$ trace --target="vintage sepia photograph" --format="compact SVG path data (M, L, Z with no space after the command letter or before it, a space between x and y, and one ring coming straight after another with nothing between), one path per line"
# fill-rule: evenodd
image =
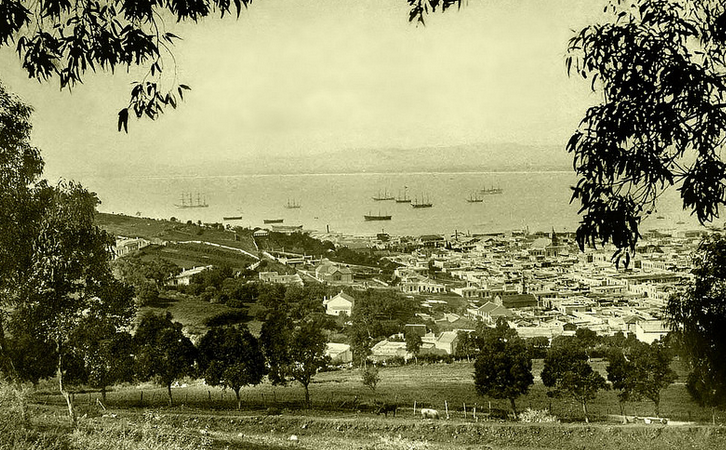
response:
M726 200L726 3L713 0L0 0L0 450L317 450L590 449L613 450L726 449L726 225L720 215Z

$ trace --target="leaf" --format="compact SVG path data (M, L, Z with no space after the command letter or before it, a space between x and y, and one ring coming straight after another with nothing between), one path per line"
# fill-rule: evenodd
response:
M124 131L128 134L128 130L127 128L129 112L128 113L128 108L124 108L119 111L118 116L118 132L120 132L123 126Z

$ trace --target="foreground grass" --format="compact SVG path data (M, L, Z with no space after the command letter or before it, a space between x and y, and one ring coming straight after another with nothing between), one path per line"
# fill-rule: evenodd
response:
M408 417L386 418L357 413L321 416L304 412L285 412L281 415L269 416L262 412L214 412L184 408L106 411L106 415L82 418L76 429L65 424L62 408L38 407L32 410L30 425L26 427L8 422L8 416L1 422L0 449L27 450L33 449L68 450L164 450L221 449L274 450L294 448L349 450L404 450L495 449L518 450L551 449L653 450L710 449L726 448L726 428L706 426L660 426L599 424L522 424L513 422L445 420L434 421Z

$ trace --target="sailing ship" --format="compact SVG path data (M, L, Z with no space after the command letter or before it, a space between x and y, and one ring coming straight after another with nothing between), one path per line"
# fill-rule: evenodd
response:
M399 194L395 199L396 203L410 203L412 198L408 197L407 190L407 188L404 188L404 190L402 196L400 191Z
M205 199L198 192L196 195L196 200L195 202L191 193L186 194L182 193L181 198L179 204L175 204L176 207L181 209L192 208L200 208L209 206Z
M288 199L287 203L285 206L286 208L291 209L296 209L301 208L300 202L294 199Z
M227 221L240 220L244 217L240 216L225 216L227 217L223 217L223 220Z
M390 194L387 190L383 190L383 191L379 190L377 194L372 197L373 200L378 201L385 201L394 200L395 198L394 196Z
M377 215L369 212L368 214L364 215L365 222L366 221L382 221L391 220L393 216L386 214L381 214L380 211Z
M477 192L472 192L466 200L470 203L479 203L483 202L483 197Z
M433 206L427 195L426 197L422 197L420 201L417 197L410 205L414 208L429 208Z
M489 188L484 188L479 190L479 193L483 195L493 195L502 194L504 190L500 187L496 187L492 186Z
M285 220L283 219L263 219L263 222L266 224L274 224L281 223Z

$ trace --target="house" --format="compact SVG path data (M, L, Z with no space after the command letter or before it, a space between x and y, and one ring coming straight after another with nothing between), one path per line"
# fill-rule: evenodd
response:
M325 353L330 359L332 364L346 364L352 362L352 352L349 344L337 343L327 343Z
M213 267L211 264L207 266L193 267L194 268L184 270L175 277L167 282L168 285L173 286L188 286L193 276Z
M284 274L281 275L276 272L260 272L259 277L260 281L279 284L303 286L304 284L299 274L288 275Z
M316 277L319 281L333 284L342 283L353 283L353 275L350 268L333 263L327 260L324 260L315 270Z
M322 303L326 309L326 314L336 316L344 314L350 317L356 300L351 296L341 291L339 294L329 299L325 298Z
M400 284L400 290L405 293L444 293L448 290L445 285L434 281L426 277L420 276L413 276L402 280Z
M121 257L123 256L151 245L151 242L145 239L141 238L132 238L118 237L112 249L113 254L115 258Z
M454 331L445 331L440 334L437 338L434 344L437 349L445 351L447 354L451 355L455 353L458 342L458 334Z
M640 341L649 344L667 335L670 331L665 322L661 320L640 320L635 323L635 336Z
M537 301L536 297L532 294L516 294L514 295L497 295L494 300L494 303L498 305L503 306L506 308L514 308L537 307Z
M504 306L498 305L492 302L487 302L479 308L469 309L468 311L471 316L478 319L486 321L490 323L494 323L501 317L507 319L514 316L512 312Z
M406 349L406 342L397 342L384 340L375 344L371 349L371 359L375 361L380 361L397 357L401 357L405 359L411 358L412 356Z

